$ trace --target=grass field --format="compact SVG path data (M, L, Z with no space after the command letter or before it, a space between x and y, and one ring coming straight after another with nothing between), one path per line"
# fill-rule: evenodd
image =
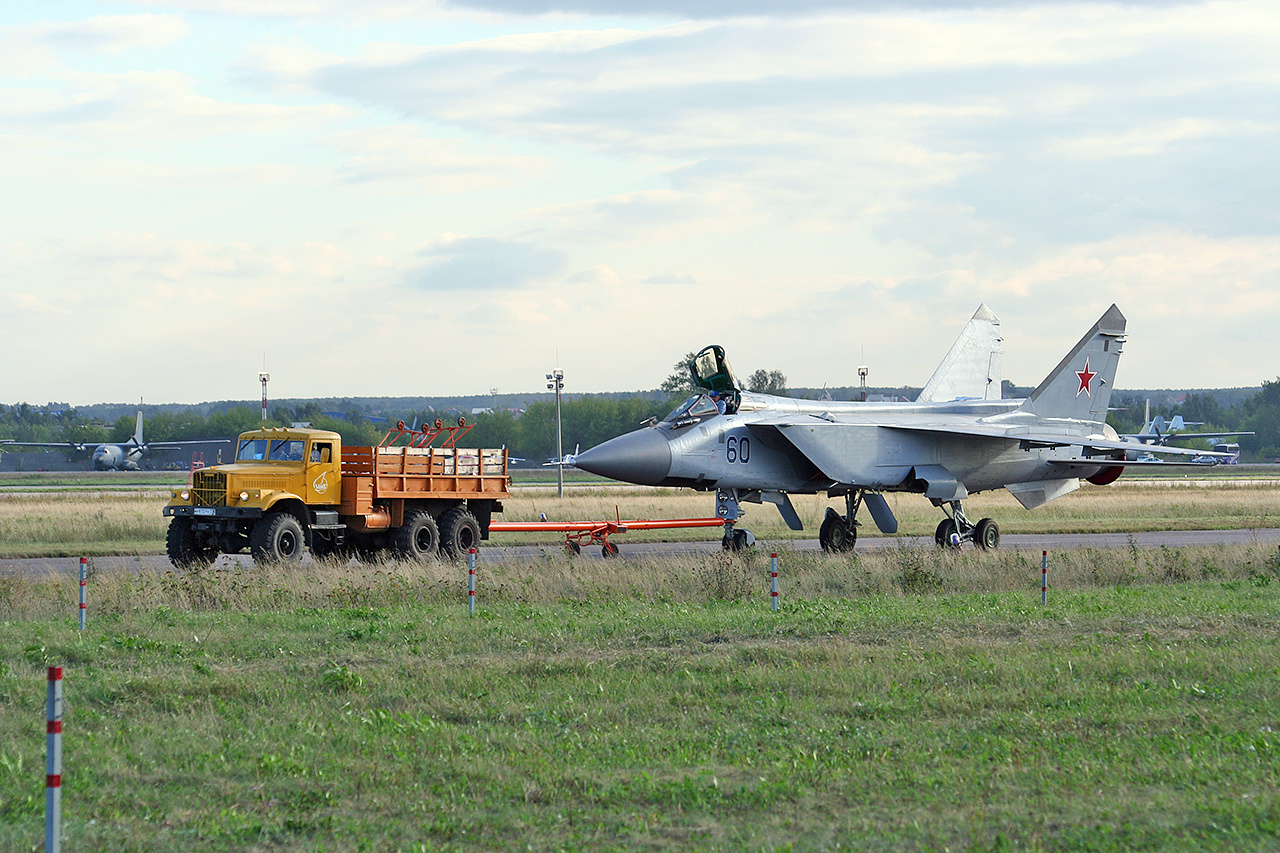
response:
M484 567L477 614L467 616L465 570L441 562L338 566L324 562L191 573L110 573L91 578L88 630L75 629L76 581L0 573L0 851L42 848L45 666L65 666L64 850L152 851L703 850L1280 850L1280 596L1274 547L1076 550L1053 555L1049 606L1040 606L1040 560L1022 553L893 548L837 558L789 548L775 509L751 507L748 525L781 552L781 611L770 611L766 553L613 561L572 559L552 548L537 560ZM1279 486L1117 486L1084 490L1028 513L1001 492L972 499L969 514L996 516L1005 532L1274 526ZM0 493L0 556L160 552L163 548L162 499L140 494L39 495ZM657 490L574 490L558 500L552 490L523 491L507 502L506 518L653 518L709 515L709 496ZM929 535L940 515L918 496L890 496L906 535ZM811 538L827 501L797 500Z
M1022 555L903 548L843 558L782 550L782 609L770 611L765 555L589 562L555 555L528 564L485 567L477 613L468 617L463 572L442 563L339 567L325 563L179 575L115 574L91 579L89 627L82 635L73 624L78 584L55 578L0 576L0 850L39 850L43 831L44 666L65 666L64 850L196 851L281 850L1204 850L1259 851L1280 849L1280 604L1273 548L1079 550L1055 556L1049 606L1039 605L1039 561Z

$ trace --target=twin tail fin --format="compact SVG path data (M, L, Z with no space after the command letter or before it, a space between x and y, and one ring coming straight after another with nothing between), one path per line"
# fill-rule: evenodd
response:
M1105 422L1119 358L1125 338L1126 319L1117 306L1113 304L1022 404L1022 409L1032 412L1040 418L1059 418Z

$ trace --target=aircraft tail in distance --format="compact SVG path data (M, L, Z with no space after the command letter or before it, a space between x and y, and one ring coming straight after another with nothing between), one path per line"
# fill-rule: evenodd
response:
M1022 404L1022 408L1041 418L1059 418L1105 422L1119 358L1123 347L1126 323L1125 317L1116 305L1112 305Z

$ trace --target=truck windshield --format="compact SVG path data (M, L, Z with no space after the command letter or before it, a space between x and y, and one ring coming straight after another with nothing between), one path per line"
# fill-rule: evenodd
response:
M289 439L277 439L272 441L269 456L271 460L294 461L299 461L303 459L305 444L303 440Z
M237 452L237 461L262 461L267 459L281 461L302 461L305 448L305 441L297 439L277 439L255 438L240 441Z
M260 461L266 459L268 441L265 439L247 439L240 442L237 453L237 461Z

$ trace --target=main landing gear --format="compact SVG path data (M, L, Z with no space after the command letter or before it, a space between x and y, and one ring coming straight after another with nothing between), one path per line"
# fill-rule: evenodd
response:
M947 502L934 501L948 516L939 523L935 532L935 542L938 548L950 548L958 550L963 542L973 542L982 550L995 550L999 547L1000 535L998 526L992 518L982 518L975 524L971 523L965 515L960 501L955 500Z
M819 531L819 542L824 551L835 553L853 551L857 538L857 526L856 515L862 503L863 491L859 490L845 494L846 508L846 515L841 515L829 506Z

